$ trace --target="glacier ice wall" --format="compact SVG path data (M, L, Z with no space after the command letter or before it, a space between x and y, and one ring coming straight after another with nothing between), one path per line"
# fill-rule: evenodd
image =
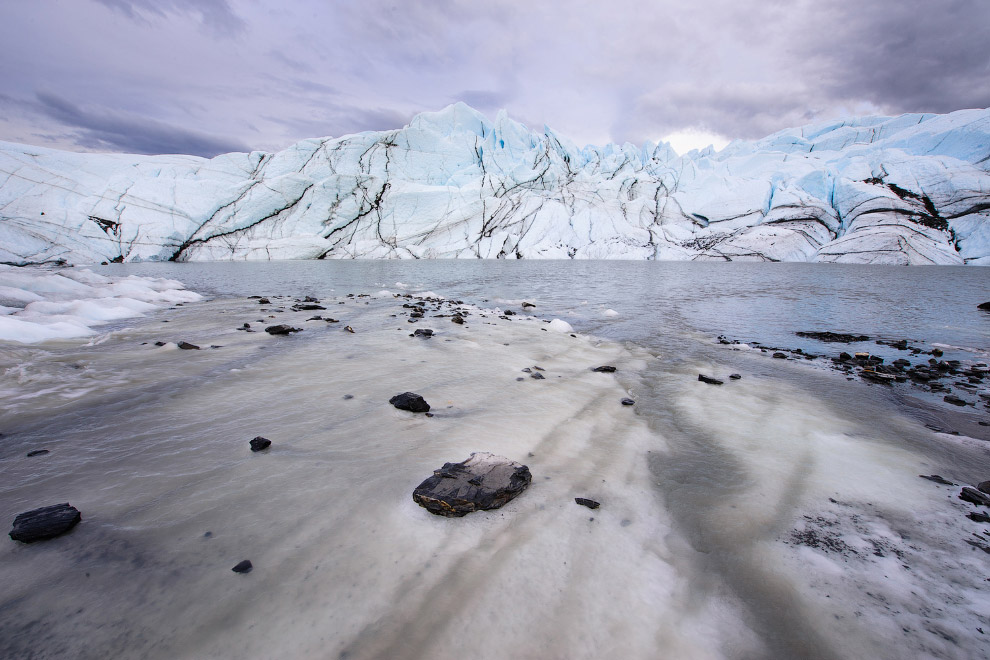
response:
M549 128L533 132L500 112L493 121L460 102L439 112L419 114L403 129L302 141L278 153L230 153L212 158L72 153L0 142L0 262L11 264L51 262L96 263L101 261L368 258L605 258L688 260L693 259L990 265L990 110L966 110L945 115L917 114L822 123L783 131L754 142L735 141L717 153L710 148L679 156L666 144L588 146L581 149Z

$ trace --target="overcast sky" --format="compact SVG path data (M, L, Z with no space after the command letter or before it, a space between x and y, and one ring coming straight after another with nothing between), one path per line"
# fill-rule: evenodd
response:
M501 108L533 129L549 125L579 144L656 141L682 132L752 140L791 126L852 115L952 110L990 106L990 1L986 0L419 0L0 0L0 140L78 150L210 154L236 150L276 150L304 138L402 127L414 114L462 100L491 117Z

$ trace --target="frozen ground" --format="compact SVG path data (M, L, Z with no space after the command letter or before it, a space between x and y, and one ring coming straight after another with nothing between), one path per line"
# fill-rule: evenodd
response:
M320 292L321 310L292 310L300 297L279 290L267 300L223 296L106 324L89 340L0 344L0 464L0 520L37 506L67 501L82 510L83 522L67 536L37 544L0 543L0 655L7 657L120 657L549 658L980 657L988 628L986 527L964 517L973 507L956 499L957 490L917 478L937 471L958 483L974 483L990 464L985 442L938 434L905 417L882 415L837 375L828 398L752 367L738 383L716 387L697 382L697 374L723 368L716 363L666 356L572 332L565 322L428 297L425 317L412 324L403 287L389 291ZM490 451L530 465L534 483L503 509L452 519L435 517L413 503L411 489L446 461L463 460L473 451ZM395 410L386 401L407 389L422 394L433 407L433 418ZM283 322L304 330L290 336L270 336L262 328ZM272 449L253 455L247 442L258 434L272 439ZM243 558L255 564L247 576L229 570ZM576 496L602 502L594 512L573 503ZM468 313L462 326L450 321L454 307ZM419 327L437 331L430 339L408 336ZM602 363L617 366L615 375L590 371Z

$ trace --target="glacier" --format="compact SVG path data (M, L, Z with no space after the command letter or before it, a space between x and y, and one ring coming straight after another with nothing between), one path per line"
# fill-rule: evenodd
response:
M9 265L157 261L376 258L457 258L742 260L893 264L990 265L990 110L859 118L788 129L756 141L734 141L717 153L712 147L678 156L665 142L580 147L548 127L534 132L500 111L493 121L461 102L437 112L419 114L401 129L301 141L280 152L229 153L212 158L75 153L0 142L0 262Z

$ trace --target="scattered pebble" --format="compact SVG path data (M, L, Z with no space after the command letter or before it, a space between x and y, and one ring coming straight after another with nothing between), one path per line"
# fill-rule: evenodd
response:
M412 392L406 392L393 396L389 401L395 408L416 413L429 412L431 407L422 396Z
M250 560L244 560L235 565L231 570L236 573L245 574L251 572L253 568L253 566Z
M599 508L600 504L599 502L589 499L579 497L575 498L575 502L580 505L587 507L591 509L595 509Z
M256 452L268 449L272 444L270 440L261 436L257 436L250 441L251 452Z

